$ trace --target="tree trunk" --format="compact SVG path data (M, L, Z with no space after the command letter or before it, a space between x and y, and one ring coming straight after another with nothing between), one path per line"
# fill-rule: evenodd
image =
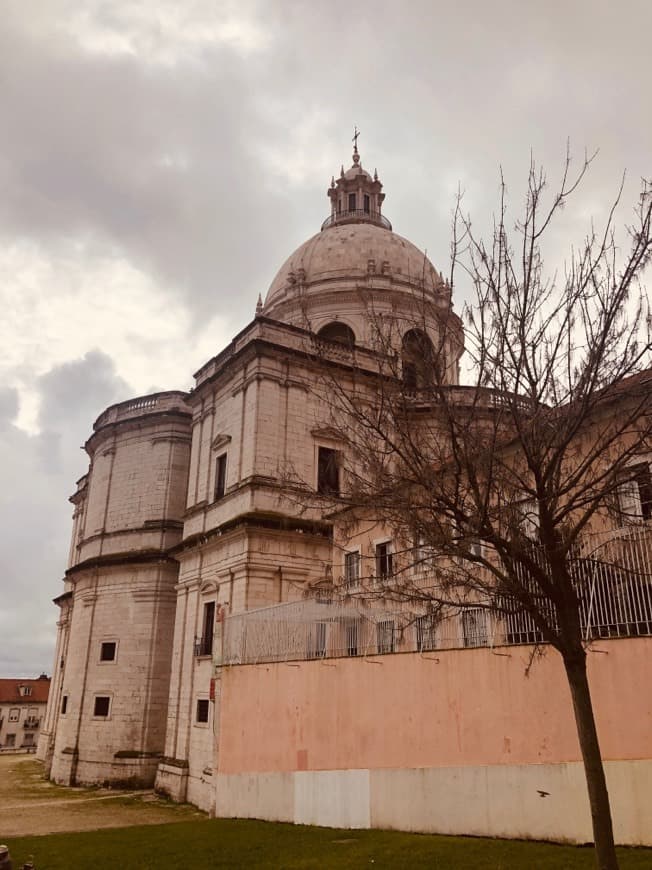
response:
M592 824L596 856L596 865L599 870L618 870L608 792L595 722L586 668L586 656L583 650L573 655L563 655L564 663L572 697L577 729L584 767L592 819Z

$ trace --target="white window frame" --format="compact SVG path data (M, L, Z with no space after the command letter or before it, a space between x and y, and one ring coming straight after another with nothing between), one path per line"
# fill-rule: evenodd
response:
M479 534L474 534L471 539L470 537L468 549L469 556L482 558L485 554L485 543ZM455 528L455 533L460 542L468 532L461 528L456 519L454 524ZM454 557L460 562L468 561L463 555Z
M487 647L489 639L489 622L487 609L479 607L468 607L461 610L461 619L463 643L465 648L472 648Z
M343 588L348 589L356 588L360 585L361 563L361 553L360 548L344 551L343 572ZM355 566L354 577L350 577L348 571L349 562L348 558L356 556L358 557L352 561Z
M394 555L395 555L393 539L389 537L373 540L374 576L377 583L387 581L394 577L396 567L394 563ZM384 575L379 570L379 559L378 548L384 545L387 545L386 557L389 557L389 561L392 569Z
M396 652L396 623L394 619L389 618L380 621L376 623L376 637L378 654L388 654Z
M354 657L360 655L361 645L362 623L359 617L345 618L342 624L344 633L344 646L345 654L350 657Z
M652 516L645 518L643 511L643 503L640 484L636 479L632 478L621 483L617 490L618 505L621 521L624 525L644 523L648 521ZM648 454L633 457L623 470L625 477L628 472L640 466L647 466L648 475L652 482L652 456Z
M430 613L419 615L415 621L416 643L416 647L418 652L430 651L436 649L436 631L437 623L434 614ZM424 637L429 639L424 641Z
M101 639L99 643L98 654L98 664L103 666L108 665L116 665L118 658L118 639L110 637ZM115 644L114 657L111 659L102 659L102 650L103 644L108 644L110 643Z
M307 658L311 660L327 658L328 648L328 623L324 621L318 621L309 626L308 639Z
M415 535L413 548L414 558L414 570L418 573L423 573L434 566L436 555L435 549L430 545L426 543L424 537L420 535Z
M194 711L193 724L195 727L207 729L209 727L211 720L211 709L210 698L205 694L201 694L196 697L195 702L195 707ZM201 721L198 719L199 709L199 702L205 702L207 703L207 716L206 721Z

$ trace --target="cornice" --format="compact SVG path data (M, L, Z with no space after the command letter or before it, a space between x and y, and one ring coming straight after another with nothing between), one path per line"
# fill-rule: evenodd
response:
M112 435L117 436L129 431L141 431L167 422L172 423L181 423L189 432L193 412L175 408L165 410L155 411L135 417L129 417L109 422L101 426L89 437L84 446L87 453L92 456L106 439ZM169 437L161 434L160 438L173 437L181 433L171 433Z
M277 532L285 534L294 533L332 539L332 524L324 521L312 521L293 518L285 516L250 512L246 512L219 525L207 531L198 532L185 538L180 543L169 549L168 553L173 557L192 549L200 549L206 545L215 543L216 539L233 533L251 530Z
M66 570L65 577L71 580L87 571L102 568L114 568L126 565L134 565L171 564L178 565L177 561L169 555L169 551L149 551L118 553L94 557L85 560Z

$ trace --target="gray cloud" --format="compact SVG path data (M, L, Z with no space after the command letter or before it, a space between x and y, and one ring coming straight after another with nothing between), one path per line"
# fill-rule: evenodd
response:
M87 456L79 449L90 433L93 419L108 404L126 397L126 384L115 375L111 359L95 350L84 357L53 369L38 379L42 397L40 434L31 436L11 424L0 428L0 525L3 530L3 546L0 555L0 588L3 604L0 614L0 672L5 676L27 676L50 670L56 615L51 599L62 591L61 581L66 564L70 533L71 506L66 501L76 481L87 469ZM0 409L9 408L9 415L15 415L17 404L14 397L5 402L6 390L0 399Z
M15 12L1 45L4 121L0 226L4 232L36 236L48 244L68 235L91 236L96 245L118 246L130 260L184 297L198 318L226 303L235 318L246 318L288 250L317 228L327 209L324 189L329 173L348 160L350 129L354 120L363 128L362 159L377 164L388 186L388 207L400 231L429 248L439 263L447 258L448 220L456 178L465 182L473 205L482 210L494 201L498 163L525 170L531 147L540 160L557 168L568 136L578 149L602 147L604 155L593 184L612 192L626 163L636 176L647 167L646 141L628 133L632 126L652 131L640 108L647 101L647 52L640 20L651 22L648 4L632 3L630 19L606 3L550 4L540 11L512 1L482 7L470 2L443 9L428 2L411 2L408 14L389 2L319 4L277 2L258 7L270 44L246 57L229 44L208 39L182 54L173 66L152 63L147 55L89 53L61 28L30 27L27 10ZM330 166L294 184L261 158L270 149L292 174L301 127L317 109L323 114L306 151L319 152L324 136L330 146ZM112 34L133 19L96 7L95 26Z
M17 389L3 386L0 390L0 430L5 430L10 426L17 415L19 406L19 398Z
M0 360L6 386L0 391L1 515L8 545L1 554L4 610L0 616L4 655L0 673L29 673L48 668L55 616L48 600L59 592L70 532L68 497L85 466L80 448L101 408L128 395L144 376L97 349L117 346L72 316L83 307L75 292L100 299L120 289L123 345L146 348L154 383L165 389L158 373L174 357L184 385L197 365L195 341L215 314L223 314L233 333L252 316L255 303L291 250L316 231L329 208L325 193L330 176L350 160L352 125L358 123L363 164L378 169L387 194L386 211L396 230L424 249L440 269L448 262L450 213L459 181L478 226L487 226L496 201L499 165L503 166L515 203L520 202L531 153L558 176L568 138L577 153L600 147L600 155L553 242L553 262L615 194L623 168L630 170L625 202L634 202L639 177L649 173L652 118L647 110L650 82L648 44L652 15L648 0L632 0L618 7L606 0L551 1L538 7L515 0L434 4L430 0L300 3L278 0L181 4L158 0L123 3L7 0L0 32L0 187L0 255L9 250L0 291L11 305L39 304L38 325L58 347L49 359L43 335L15 335L15 352ZM16 427L17 397L8 385L20 387L22 400L40 400L39 433L29 435ZM115 284L102 286L101 276L113 273L106 263L117 263ZM150 295L138 309L128 301L145 287ZM190 323L176 332L165 313ZM78 276L99 276L91 287ZM16 262L29 274L11 274ZM87 304L82 317L98 317Z

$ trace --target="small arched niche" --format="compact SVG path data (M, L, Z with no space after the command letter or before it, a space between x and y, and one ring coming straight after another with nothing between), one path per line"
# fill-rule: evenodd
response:
M402 364L402 378L405 387L410 390L422 389L432 383L434 371L434 359L433 346L429 337L422 331L418 329L411 329L403 335L401 356Z
M319 338L327 341L339 343L351 348L355 347L356 339L353 330L347 325L341 322L333 321L320 328L317 334Z

